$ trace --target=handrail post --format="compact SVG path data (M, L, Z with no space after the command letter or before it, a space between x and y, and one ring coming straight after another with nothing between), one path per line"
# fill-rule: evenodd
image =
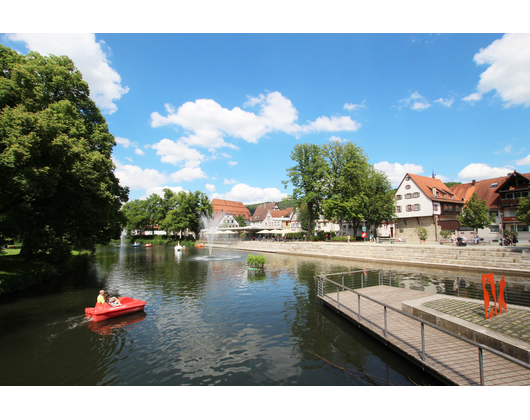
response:
M361 273L361 288L364 288L364 273Z
M337 309L341 308L340 307L339 292L339 286L337 286Z
M358 320L360 323L361 319L361 297L362 296L358 295Z
M423 286L423 282L422 273L420 273L420 278L421 290L423 293L424 289Z
M458 275L456 279L457 287L457 295L459 298L460 292L460 284Z
M344 290L344 274L342 274L342 280L343 292Z
M391 286L392 276L392 270L390 270L389 273L389 286Z
M384 305L384 336L386 340L387 338L387 307L388 306ZM386 346L386 343L385 344Z
M485 382L484 379L484 375L483 356L483 350L480 346L478 349L479 353L479 360L480 378L480 385L483 386L484 386Z
M425 339L424 328L424 324L422 321L421 326L421 331L422 349L422 360L425 364Z

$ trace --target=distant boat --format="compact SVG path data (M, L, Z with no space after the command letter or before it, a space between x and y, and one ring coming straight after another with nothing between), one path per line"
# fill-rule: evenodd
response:
M151 247L154 245L150 244L146 244L143 246L147 247Z
M140 244L135 242L132 246L135 247L139 247L140 245Z

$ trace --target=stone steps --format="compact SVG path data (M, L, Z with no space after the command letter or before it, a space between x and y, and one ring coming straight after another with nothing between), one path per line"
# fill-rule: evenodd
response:
M254 242L240 242L233 245L234 247L251 252L266 252L293 253L303 255L319 255L329 257L337 257L378 261L402 263L443 265L456 267L509 269L519 271L530 271L530 266L522 261L522 253L503 248L499 249L492 247L460 248L439 245L419 246L414 246L403 244L379 244L375 245L369 244L324 243L320 242L312 243Z

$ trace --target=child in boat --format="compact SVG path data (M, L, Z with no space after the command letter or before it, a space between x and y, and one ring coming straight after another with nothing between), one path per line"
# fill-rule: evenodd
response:
M110 299L109 304L114 307L119 306L121 306L121 303L118 298L114 297L113 297L111 298Z

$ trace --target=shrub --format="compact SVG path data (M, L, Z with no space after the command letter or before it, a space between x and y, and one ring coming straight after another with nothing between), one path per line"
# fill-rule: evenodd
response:
M249 254L247 257L247 263L249 267L250 268L254 268L263 269L264 266L266 262L266 257L262 255L257 255Z
M441 231L440 232L440 236L442 236L442 238L447 239L451 237L452 233L450 230L443 230Z
M415 229L420 240L423 241L427 239L428 235L427 229L425 227L419 226Z

